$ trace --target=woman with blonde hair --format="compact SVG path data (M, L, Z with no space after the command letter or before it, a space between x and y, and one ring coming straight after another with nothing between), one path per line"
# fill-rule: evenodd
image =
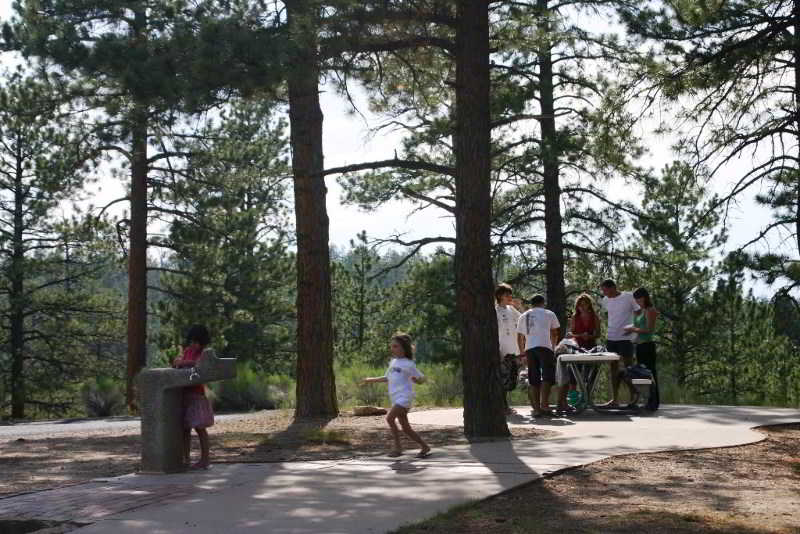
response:
M570 331L573 337L581 348L590 349L594 347L600 334L600 321L594 309L591 298L588 294L584 293L576 297L575 306L575 311L570 321Z
M575 310L570 320L570 326L568 336L572 337L582 349L591 349L595 346L600 333L600 321L594 309L591 297L584 292L575 299ZM577 395L577 380L570 371L569 376L569 383L562 386L558 401L559 411L569 414L575 411L568 403L568 392L573 391L572 395ZM578 397L574 397L570 402L576 402Z

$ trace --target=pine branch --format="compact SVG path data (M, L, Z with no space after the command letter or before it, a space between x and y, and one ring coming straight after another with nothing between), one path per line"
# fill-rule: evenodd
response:
M341 174L366 170L372 170L384 168L397 168L413 170L425 170L445 175L455 176L455 168L422 161L402 160L395 158L394 159L350 165L346 166L327 169L314 176L327 176L333 174Z

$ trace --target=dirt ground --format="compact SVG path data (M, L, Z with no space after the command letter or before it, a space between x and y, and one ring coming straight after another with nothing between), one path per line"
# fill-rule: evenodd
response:
M436 532L456 532L463 534L557 533L562 534L582 533L721 534L800 533L800 424L762 428L767 440L752 445L710 450L631 455L606 459L581 468L575 468L475 504L462 506L436 518L398 530L397 534L414 534Z
M389 433L383 416L361 417L342 415L334 419L293 422L291 410L257 411L250 416L234 420L218 421L209 431L211 442L212 463L274 462L348 458L382 454L390 449ZM70 437L19 439L0 443L0 497L83 482L94 478L118 476L136 471L139 467L139 433L138 429L108 432L93 431ZM415 424L415 429L433 448L467 442L460 428ZM558 434L554 432L530 429L512 429L512 439L544 439ZM404 439L404 448L413 449L418 445ZM197 438L193 435L193 456L198 454Z
M478 503L463 506L438 517L397 531L403 534L450 532L484 534L489 528L493 534L540 533L597 533L712 534L730 533L755 534L774 532L800 534L800 424L763 428L768 439L756 444L730 448L621 456L572 469ZM383 454L388 450L388 435L383 417L340 416L336 419L294 423L289 411L258 412L244 419L218 422L211 430L213 462L262 462L344 458ZM123 432L0 442L0 497L133 472L139 467L138 429ZM459 428L418 425L414 428L434 447L466 442ZM513 429L514 439L548 439L557 433L531 429Z

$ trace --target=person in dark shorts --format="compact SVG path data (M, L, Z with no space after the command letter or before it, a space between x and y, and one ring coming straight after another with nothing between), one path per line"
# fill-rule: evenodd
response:
M526 335L526 354L528 362L528 378L530 390L530 398L533 410L532 416L550 416L554 414L549 407L549 397L551 388L555 381L555 370L556 358L553 350L558 341L560 324L557 317L552 311L545 309L545 298L541 295L535 295L530 302L532 308L520 316L517 329L518 333Z
M632 341L634 336L629 329L633 323L634 313L640 309L631 292L622 292L618 291L616 284L613 280L608 279L603 281L600 288L603 294L602 307L608 314L608 327L606 347L607 351L619 354L625 368L633 364L634 346ZM619 362L611 362L612 398L606 407L618 407L618 393L620 382L620 376ZM636 400L637 394L634 388L628 383L632 401Z

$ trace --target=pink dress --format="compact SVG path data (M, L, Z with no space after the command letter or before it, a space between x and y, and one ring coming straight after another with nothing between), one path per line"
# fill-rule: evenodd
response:
M202 385L184 387L183 404L184 408L183 421L184 428L189 429L206 428L214 425L214 415L210 402L205 394L205 387ZM182 357L182 361L197 361L202 353L203 349L190 346L184 350Z

